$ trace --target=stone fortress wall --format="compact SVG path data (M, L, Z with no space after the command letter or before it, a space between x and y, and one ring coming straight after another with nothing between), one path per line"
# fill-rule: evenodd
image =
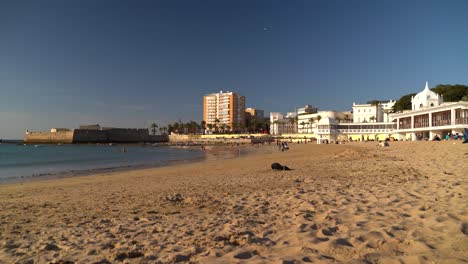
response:
M60 143L68 144L73 143L134 143L149 142L153 143L158 142L168 142L168 137L165 135L149 135L148 130L146 129L137 129L115 128L117 129L96 130L80 129L76 129L68 131L46 132L27 132L24 137L24 143L51 143L53 144Z
M24 142L27 143L63 143L68 144L73 143L73 141L74 131L60 131L56 132L27 132L24 137Z

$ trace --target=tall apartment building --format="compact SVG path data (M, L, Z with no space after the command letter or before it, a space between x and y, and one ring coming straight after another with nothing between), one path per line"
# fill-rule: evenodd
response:
M218 93L216 93L205 95L203 99L203 119L207 125L210 124L216 125L215 119L219 119L219 125L226 124L232 129L240 125L245 126L245 97L233 92L225 92L221 91Z

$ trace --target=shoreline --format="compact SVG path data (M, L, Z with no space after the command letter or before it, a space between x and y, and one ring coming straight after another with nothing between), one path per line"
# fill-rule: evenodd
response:
M276 146L253 148L251 153L235 159L209 160L187 164L70 178L4 185L0 185L0 221L0 241L4 241L0 257L8 263L32 261L40 263L67 261L89 263L105 260L111 263L125 261L131 263L230 263L247 262L252 263L312 262L316 263L339 262L392 262L409 263L429 261L453 263L468 259L465 246L468 242L468 207L466 200L468 185L466 170L455 157L466 158L468 154L466 145L449 142L395 142L381 149L374 144L358 143L334 145L290 144L290 151L278 152ZM273 171L270 166L275 161L294 169L290 171Z
M116 166L99 168L95 168L79 170L74 169L50 173L45 173L22 176L15 176L3 178L0 179L0 185L30 182L58 179L65 179L75 177L83 177L92 176L98 174L106 174L130 172L136 170L150 169L155 168L176 166L184 164L202 162L206 160L217 160L237 158L239 154L229 153L231 146L218 144L216 145L207 145L207 149L210 153L206 152L203 156L184 159L169 160L161 163L153 162L150 164L140 164ZM163 147L192 149L198 151L197 146L195 145L165 145ZM242 156L249 155L250 152L243 147L244 151L240 152ZM140 146L137 144L131 144L128 146ZM142 145L141 145L141 147L151 147ZM153 147L161 147L159 146L150 146ZM120 144L126 146L128 145Z

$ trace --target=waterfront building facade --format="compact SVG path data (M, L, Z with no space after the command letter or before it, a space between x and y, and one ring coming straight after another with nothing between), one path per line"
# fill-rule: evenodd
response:
M233 129L237 127L245 126L246 122L245 115L245 105L246 99L245 97L233 92L224 92L220 91L219 93L208 94L203 97L203 119L207 125L211 124L217 126L225 125L229 129Z
M303 114L297 116L297 127L298 135L292 135L291 129L281 129L281 122L278 122L279 126L275 131L276 134L290 134L286 137L295 137L302 140L306 136L310 138L316 138L318 143L327 142L347 140L361 141L368 140L383 140L390 138L401 140L433 140L436 136L442 139L447 135L463 134L464 129L468 129L468 102L463 101L457 102L443 102L443 97L429 90L427 82L424 90L412 98L412 110L395 113L390 113L396 101L381 102L375 105L369 104L359 104L353 103L353 113L330 111L319 111L313 114ZM347 120L353 120L352 124Z
M444 138L447 134L451 135L456 134L462 135L465 128L468 128L468 102L461 101L459 102L443 103L438 106L418 108L420 102L416 102L416 107L418 110L404 112L392 114L391 116L397 127L396 131L398 140L410 140L433 139L437 135L440 139Z
M443 97L429 90L428 84L426 83L425 89L412 98L412 110L409 110L397 113L389 113L388 118L389 122L363 123L337 123L332 117L319 122L316 132L319 144L323 140L341 140L345 139L360 140L382 140L390 137L400 140L433 140L436 136L442 139L447 135L462 134L464 129L468 129L468 102L463 101L443 103ZM393 106L394 102L390 100L389 105L383 107L383 109Z

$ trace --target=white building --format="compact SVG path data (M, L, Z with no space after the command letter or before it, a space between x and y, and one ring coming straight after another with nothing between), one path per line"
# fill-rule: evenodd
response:
M326 111L319 111L313 114L298 115L298 123L297 121L298 129L298 133L313 133L314 129L317 127L317 123L321 120L325 118L332 118L335 122L342 121L351 120L352 114L348 112L342 112L331 110Z
M423 91L422 91L412 98L412 110L417 110L425 108L433 107L438 106L442 104L443 100L442 96L441 96L434 92L430 90L428 86L428 82L426 82L426 85Z
M387 102L383 102L380 104L383 112L383 122L391 122L390 117L390 115L393 111L393 107L396 102L395 100L391 100Z
M297 127L295 121L295 113L291 112L286 115L286 117L282 114L278 112L271 112L270 115L270 134L277 135L292 133L296 133L297 131Z
M318 108L314 107L310 105L305 105L304 107L300 108L297 109L297 115L298 115L313 114L318 112Z
M412 98L412 110L405 111L400 113L390 113L396 101L382 102L377 105L353 103L353 113L346 112L328 111L319 111L313 114L302 114L297 116L297 129L299 133L315 134L311 137L317 138L317 142L322 143L325 139L329 142L345 140L363 141L368 140L383 140L390 138L401 140L433 139L436 135L440 138L444 138L448 134L463 134L464 129L468 129L468 102L463 101L443 103L443 97L429 90L427 82L425 89ZM278 115L271 115L271 133L277 135L291 132L291 120L278 113ZM298 134L297 138L302 140L305 135ZM353 122L345 122L352 118Z
M357 123L376 122L383 122L383 110L380 104L376 105L370 104L359 104L353 103L353 122Z
M389 114L393 111L393 107L396 101L395 100L391 100L386 102L381 102L377 104L359 104L353 103L353 122L356 123L379 122L390 122Z
M459 102L451 102L443 103L443 97L429 90L427 81L424 90L412 98L412 110L400 113L390 114L392 121L396 122L397 126L397 131L399 140L407 139L411 140L424 139L432 139L437 135L441 138L448 134L462 134L464 129L468 127L468 102L461 101Z

